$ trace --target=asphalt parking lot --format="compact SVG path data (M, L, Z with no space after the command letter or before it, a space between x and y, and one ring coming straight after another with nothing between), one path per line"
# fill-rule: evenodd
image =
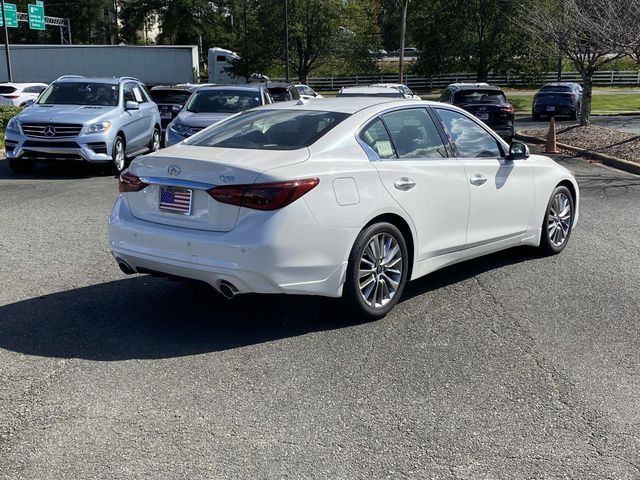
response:
M546 259L531 249L515 249L445 269L409 285L402 302L383 320L362 324L344 316L337 302L313 298L249 296L228 302L203 286L142 276L121 275L107 249L106 220L117 191L114 177L74 166L39 167L33 175L16 178L1 159L0 163L0 479L294 478L343 479L402 478L471 479L640 479L640 247L640 178L580 160L559 159L576 173L582 190L581 219L564 253Z

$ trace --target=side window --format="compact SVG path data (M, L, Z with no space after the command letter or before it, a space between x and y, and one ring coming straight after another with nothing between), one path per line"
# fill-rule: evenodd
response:
M382 116L384 122L388 129L399 158L404 159L441 159L447 157L447 152L435 124L425 109L421 108L412 108L388 113Z
M388 133L383 123L379 117L361 132L360 137L367 146L371 148L374 158L376 156L382 159L393 159L398 158Z
M454 111L443 109L436 109L447 131L451 141L455 146L459 157L466 158L477 158L481 157L498 158L503 156L502 151L496 139L486 132L487 131L474 121L463 115Z
M134 96L133 90L134 84L132 83L126 83L123 88L123 95L124 101L125 103L129 101L137 101L135 97Z
M136 102L141 103L145 103L146 101L142 92L139 86L135 85L132 89L133 95Z

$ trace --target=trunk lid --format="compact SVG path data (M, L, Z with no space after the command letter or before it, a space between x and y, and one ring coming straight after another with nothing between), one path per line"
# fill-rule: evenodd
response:
M131 165L129 170L150 185L138 193L126 193L129 206L134 217L147 221L180 227L203 230L225 232L233 230L241 207L218 202L209 196L205 189L220 185L230 185L253 184L260 174L264 171L305 161L309 156L308 149L285 151L253 150L194 146L180 144L136 159ZM174 208L167 205L167 199L171 204L171 192L174 193L174 202L180 197L179 205ZM190 203L188 211L182 210L186 203ZM161 206L161 194L164 200Z

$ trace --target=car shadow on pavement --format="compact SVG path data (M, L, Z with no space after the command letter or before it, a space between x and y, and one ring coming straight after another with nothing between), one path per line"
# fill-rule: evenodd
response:
M89 286L33 298L0 307L0 348L30 355L59 358L78 358L101 361L166 358L220 351L323 331L364 324L343 308L340 301L320 297L269 295L242 295L228 302L207 285L188 282L177 282L146 276L137 276L117 281ZM436 272L408 285L402 300L409 299L473 277L485 271L539 257L533 249L519 248L464 263ZM402 309L402 303L395 308Z
M36 164L32 172L24 174L16 174L10 168L7 159L0 159L0 181L5 180L73 180L96 177L109 176L114 177L114 174L109 165L105 166L92 165L86 162L72 161L57 161L54 163L44 163Z

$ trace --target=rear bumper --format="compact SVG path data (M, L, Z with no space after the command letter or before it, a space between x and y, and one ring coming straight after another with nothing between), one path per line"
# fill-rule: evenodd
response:
M554 110L552 111L547 110L547 105L534 105L532 109L532 114L537 115L547 115L551 116L566 115L574 115L577 111L577 107L565 106L554 106Z
M242 217L231 232L216 232L182 228L145 221L133 217L123 194L116 202L109 220L110 246L114 257L125 262L135 271L151 272L205 281L218 290L222 281L230 282L241 293L272 293L307 294L335 297L341 296L347 265L347 259L357 232L343 229L329 229L318 226L303 201L298 201L277 212L257 212Z

